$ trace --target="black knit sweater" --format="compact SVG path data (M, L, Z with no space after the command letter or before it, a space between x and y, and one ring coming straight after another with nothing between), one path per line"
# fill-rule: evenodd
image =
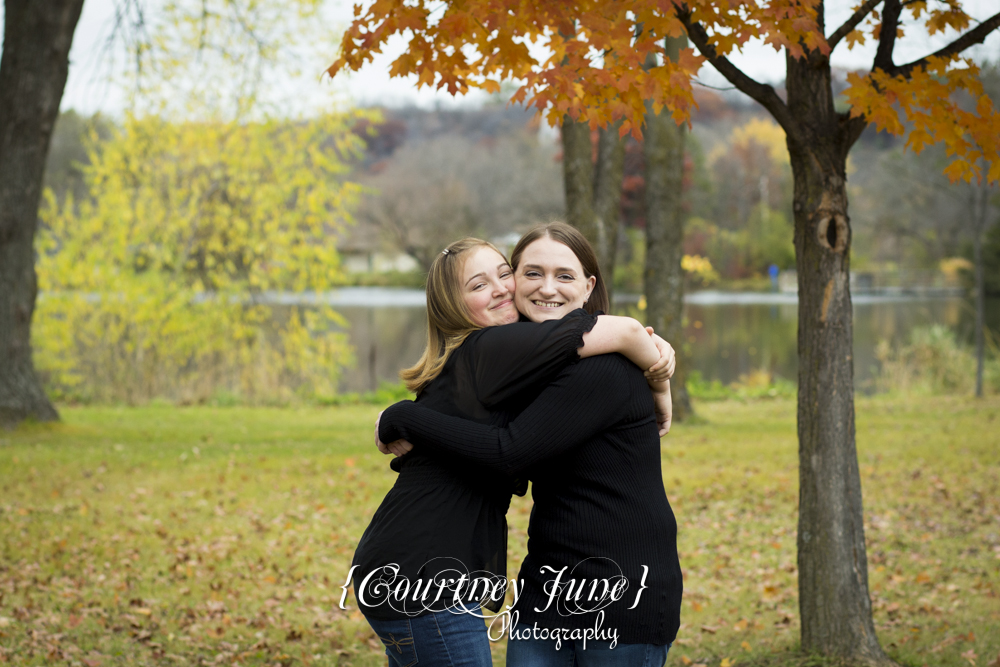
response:
M619 643L668 644L677 636L683 582L676 549L676 523L663 488L658 434L650 392L641 371L619 355L604 355L583 360L564 369L553 383L505 429L441 414L410 402L396 403L381 416L380 439L387 443L404 437L426 451L483 465L509 475L528 473L532 481L533 506L529 527L528 553L518 575L525 585L517 605L519 628L594 628L604 579L613 584L618 573L627 580L627 591L604 607L603 630L616 629ZM563 594L550 604L549 592L557 578ZM565 602L568 594L580 595L579 602Z
M352 564L358 606L367 617L398 620L448 607L448 596L431 604L409 598L395 601L377 593L384 568L398 568L398 576L385 575L389 579L414 583L452 576L456 567L473 577L478 573L506 579L506 514L512 491L519 487L511 477L453 457L435 456L423 449L392 460L392 468L400 473L357 545ZM416 404L440 414L466 418L484 424L502 426L522 410L561 369L577 360L583 336L596 324L596 317L579 308L560 320L539 323L523 322L483 329L471 334L450 357L439 375L421 391ZM502 596L484 602L484 606L496 611L503 603Z

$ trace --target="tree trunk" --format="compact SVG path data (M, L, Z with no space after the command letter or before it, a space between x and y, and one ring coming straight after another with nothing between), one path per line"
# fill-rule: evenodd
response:
M974 240L975 301L975 345L976 363L975 396L980 399L983 395L983 390L985 319L985 298L983 244L986 229L989 204L989 191L988 186L982 185L977 188L980 199L974 213L976 220Z
M3 52L0 61L0 424L11 425L26 418L54 421L58 415L42 388L33 366L30 342L30 328L37 292L33 245L45 165L51 137L68 73L68 55L84 0L6 0Z
M625 143L619 134L621 120L600 129L594 177L594 213L597 241L596 249L601 267L608 285L610 297L613 283L621 212L621 201L623 182Z
M620 121L600 130L595 165L594 152L589 124L576 122L565 116L562 125L563 160L564 180L568 223L580 230L593 246L611 297L618 232L624 161L624 142L618 134Z
M658 115L647 106L644 134L646 231L646 253L644 277L644 289L647 305L647 324L674 346L678 357L677 369L671 383L675 421L681 421L693 412L685 381L688 357L683 354L683 272L681 264L684 239L682 201L682 190L686 126L677 126L666 108ZM681 50L687 46L687 38L682 37L665 39L667 56L675 59Z
M566 222L580 230L589 241L597 248L597 234L593 204L594 198L593 184L594 178L593 150L591 143L591 132L588 124L576 122L568 116L564 116L561 128L561 136L563 147L563 164L566 205Z
M799 60L787 58L788 107L802 124L810 145L798 145L791 137L787 140L794 177L795 244L798 274L799 305L798 340L798 423L800 478L798 537L798 571L802 650L837 657L864 664L891 664L879 645L874 626L868 584L861 486L855 442L852 345L852 303L849 289L850 231L847 214L846 159L852 138L839 131L839 119L834 109L829 62L819 56Z

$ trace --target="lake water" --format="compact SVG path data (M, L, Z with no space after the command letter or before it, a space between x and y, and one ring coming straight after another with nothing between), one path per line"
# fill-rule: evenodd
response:
M794 381L797 373L797 302L794 294L772 293L694 292L686 298L684 341L692 368L701 372L707 380L718 379L727 384L750 372L762 368ZM356 354L357 364L342 375L342 391L367 391L384 381L397 382L399 369L413 364L422 353L426 338L426 315L422 290L383 288L347 288L320 295L272 295L272 302L291 304L328 303L349 321L348 335ZM876 370L875 347L883 338L894 343L905 342L914 327L942 323L956 331L961 338L971 343L974 319L971 301L961 298L916 298L861 295L854 297L854 351L856 384L862 389ZM987 325L994 331L1000 331L1000 299L990 299L987 305ZM625 295L617 297L616 313L642 318L632 297Z

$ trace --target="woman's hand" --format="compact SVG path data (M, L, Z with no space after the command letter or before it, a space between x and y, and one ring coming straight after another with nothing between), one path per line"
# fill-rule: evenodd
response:
M660 355L660 359L643 374L649 381L658 382L669 380L672 376L676 368L676 357L675 352L671 345L659 336L654 333L652 327L646 327L646 330L652 338Z
M664 386L655 386L651 385L654 402L654 408L659 431L659 436L662 437L669 433L672 421L672 400L669 381L656 384Z
M381 417L385 410L380 411L376 420L374 431L374 436L376 445L379 451L384 455L386 455L390 453L387 447L379 438L379 425Z
M379 423L384 410L379 413L376 421L374 434L376 445L380 452L384 455L392 454L399 458L413 449L413 444L403 438L387 444L382 442L379 438Z
M394 456L399 457L404 455L413 449L413 444L404 439L399 439L385 446Z

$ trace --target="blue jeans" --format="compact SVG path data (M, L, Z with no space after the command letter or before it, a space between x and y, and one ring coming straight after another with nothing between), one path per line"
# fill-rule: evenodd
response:
M424 667L492 667L492 661L489 640L484 619L478 616L479 610L475 609L472 613L453 613L449 611L429 612L410 619L387 621L366 617L366 619L386 648L388 667L411 667L417 665Z
M588 640L584 651L582 640L562 641L558 652L555 640L529 639L509 639L507 646L507 667L661 667L665 665L670 645L636 644L627 644L619 643L612 649L609 642L600 642Z

